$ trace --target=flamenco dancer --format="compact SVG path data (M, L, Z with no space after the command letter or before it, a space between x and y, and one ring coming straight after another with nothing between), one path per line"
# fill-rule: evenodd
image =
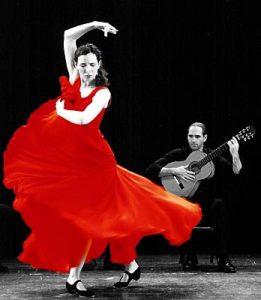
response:
M140 240L147 235L161 234L173 245L180 245L189 239L193 227L198 224L201 218L201 210L199 206L165 191L163 188L149 180L118 165L110 147L99 129L104 114L110 103L111 96L107 74L102 63L102 52L94 45L88 43L77 47L76 43L79 38L91 30L98 29L104 32L104 36L117 33L117 29L108 23L95 21L70 28L64 32L64 51L69 77L60 76L61 94L57 98L47 101L31 114L26 125L18 128L11 139L4 154L4 183L7 188L14 190L16 196L13 206L21 215L31 230L29 237L25 240L22 253L18 257L21 261L37 268L70 273L65 285L69 293L94 298L94 293L83 285L80 278L80 273L84 264L93 259L100 257L109 244L112 262L126 265L125 271L120 280L113 286L117 288L127 287L131 281L140 279L141 270L135 260L137 255L135 249Z

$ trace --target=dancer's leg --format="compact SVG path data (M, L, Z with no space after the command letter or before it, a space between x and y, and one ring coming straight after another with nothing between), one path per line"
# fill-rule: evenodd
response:
M72 285L73 284L78 280L80 280L80 274L86 258L88 253L91 246L92 241L90 240L89 240L86 247L86 250L78 267L74 267L70 269L69 275L67 281L68 283ZM77 288L80 290L86 290L82 282L78 282L77 284Z

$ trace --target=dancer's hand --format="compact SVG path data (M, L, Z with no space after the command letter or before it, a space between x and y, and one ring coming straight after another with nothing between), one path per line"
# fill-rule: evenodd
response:
M56 109L57 115L59 115L59 117L64 109L64 100L62 100L61 98L57 100L56 105Z
M118 30L113 26L110 24L106 22L104 22L94 21L93 23L96 28L99 29L104 32L104 36L107 37L108 35L108 33L117 34Z

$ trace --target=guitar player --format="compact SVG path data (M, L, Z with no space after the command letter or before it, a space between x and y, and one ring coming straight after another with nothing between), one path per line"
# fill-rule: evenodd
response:
M229 226L228 217L225 206L222 193L222 183L229 173L239 174L242 167L239 155L239 144L236 138L234 137L227 142L228 148L232 158L232 163L227 159L222 156L215 158L212 163L213 170L211 179L208 178L201 181L198 187L192 196L186 197L193 202L199 203L202 209L203 215L202 221L213 227L215 238L215 254L217 258L219 272L234 273L236 269L229 259L229 251L228 247L229 235ZM187 139L189 147L178 148L171 151L152 163L145 171L146 176L160 184L163 177L172 176L179 182L189 183L195 181L196 174L188 169L186 164L176 167L167 167L168 164L175 161L185 161L190 154L195 151L201 151L208 154L212 151L204 146L207 139L207 134L206 127L203 123L195 122L189 126L187 134ZM183 271L195 270L198 263L198 258L192 247L189 247L189 241L187 244L185 258L183 262Z

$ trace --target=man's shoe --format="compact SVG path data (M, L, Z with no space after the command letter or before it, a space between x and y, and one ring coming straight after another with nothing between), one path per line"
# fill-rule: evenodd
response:
M183 271L189 271L196 270L198 262L198 259L196 254L190 254L186 255L184 260L182 266Z
M230 273L234 273L236 272L236 268L235 267L231 262L228 257L224 257L226 258L218 258L218 271L221 272Z
M9 271L8 267L4 266L0 264L0 273L9 273Z

